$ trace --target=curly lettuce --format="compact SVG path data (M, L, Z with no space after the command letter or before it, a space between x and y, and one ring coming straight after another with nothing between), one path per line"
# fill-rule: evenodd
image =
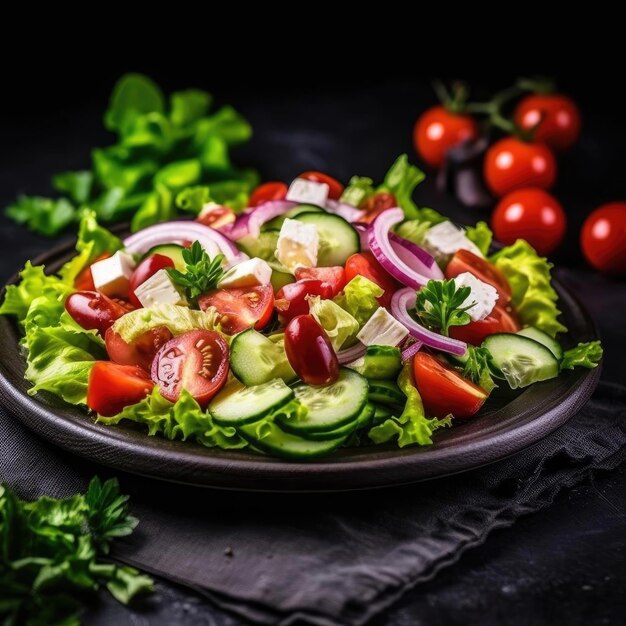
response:
M425 178L424 172L409 163L407 154L402 154L396 160L386 174L383 182L376 191L379 192L389 192L393 194L398 204L403 210L407 219L413 219L418 217L419 210L412 197L415 189Z
M597 366L603 355L603 350L600 341L590 341L592 342L580 343L575 347L565 351L560 365L560 369L573 369L576 367L582 367L592 369Z
M343 347L347 347L353 343L360 328L359 322L349 313L337 304L331 300L326 299L322 300L319 296L309 298L310 313L325 331L335 351L339 351Z
M384 290L372 281L361 275L357 275L347 283L342 292L334 298L334 302L351 315L358 323L360 328L365 324L379 307L377 299L384 294Z
M465 234L468 239L474 243L484 256L488 254L493 238L493 233L485 221L480 221L474 226L466 227L466 231Z

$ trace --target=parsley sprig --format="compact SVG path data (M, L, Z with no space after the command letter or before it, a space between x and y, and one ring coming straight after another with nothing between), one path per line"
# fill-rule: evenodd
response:
M432 329L436 329L444 335L448 336L450 326L457 326L469 324L471 318L466 311L474 305L462 306L472 291L469 287L457 287L454 280L431 280L417 292L416 311L417 315L422 324Z
M202 294L216 287L224 272L222 265L224 257L220 254L211 259L199 242L195 241L191 247L182 251L182 257L186 264L185 272L170 268L167 270L170 277L176 284L183 288L186 297L193 303Z
M497 385L494 383L489 366L489 362L490 354L487 348L468 345L467 361L464 363L463 375L470 380L484 389L489 394Z

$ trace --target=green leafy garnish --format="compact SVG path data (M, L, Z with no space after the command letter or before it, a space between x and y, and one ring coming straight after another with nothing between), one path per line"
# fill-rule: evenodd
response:
M361 275L357 275L348 282L341 293L334 298L334 302L356 319L360 328L365 324L379 307L377 299L384 294L384 290L374 282Z
M429 328L438 330L443 335L448 335L450 326L468 325L471 319L466 311L472 307L474 303L467 306L462 306L471 293L471 289L467 287L458 287L453 279L448 280L431 280L417 292L416 313L422 323Z
M374 194L373 180L367 177L353 176L344 190L340 198L340 201L358 207L369 197Z
M96 477L90 483L86 494L63 499L44 497L32 502L21 500L5 485L0 484L0 619L6 625L78 626L80 605L76 596L105 587L119 601L127 605L137 594L153 591L153 580L132 568L101 561L99 556L108 553L111 542L117 538L131 534L137 524L137 519L128 514L128 496L120 495L117 480L113 479L103 483Z
M378 192L385 191L393 194L399 207L402 208L407 219L415 219L418 215L419 210L412 197L415 189L425 178L425 174L418 168L410 164L406 154L402 154L396 160L386 174L383 182L376 191Z
M494 383L489 365L490 354L487 348L468 345L468 358L463 369L463 376L469 379L489 393L498 385Z
M426 233L431 227L448 220L436 210L426 207L418 208L413 219L406 220L397 227L396 231L398 235L418 245L422 245Z
M574 369L574 367L582 367L591 369L597 366L603 355L603 350L600 341L590 341L592 342L580 343L571 349L565 351L560 365L561 370L566 369Z
M467 227L465 233L466 237L476 245L483 255L487 255L489 251L493 237L493 233L485 221L479 221L476 225Z
M309 301L310 313L325 331L335 351L339 351L343 347L347 347L353 344L360 329L359 322L349 313L332 300L326 299L322 299L318 296L313 297L309 296Z
M172 280L183 288L187 297L191 301L195 301L197 297L216 287L224 272L222 265L224 259L223 255L218 255L211 259L199 242L195 241L190 248L186 248L181 252L186 265L185 273L169 267L167 271Z

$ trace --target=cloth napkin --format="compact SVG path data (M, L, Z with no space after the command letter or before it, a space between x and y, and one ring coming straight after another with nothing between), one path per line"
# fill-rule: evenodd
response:
M492 530L513 524L518 517L547 506L561 489L575 484L595 470L609 470L626 459L626 387L602 382L593 398L581 412L552 435L516 456L468 473L402 488L347 494L288 495L223 492L159 483L128 475L119 475L123 491L131 495L133 512L141 521L134 535L118 542L113 557L198 590L219 605L257 623L289 625L302 624L359 626L396 600L408 589L434 576L440 569L456 561L464 551L483 542ZM84 488L89 478L97 473L106 478L112 471L77 459L36 438L5 410L0 408L0 480L14 487L21 496L34 498L42 494L66 496Z

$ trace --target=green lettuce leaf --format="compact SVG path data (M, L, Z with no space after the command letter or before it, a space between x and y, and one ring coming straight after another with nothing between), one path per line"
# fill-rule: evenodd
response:
M319 296L309 298L310 313L325 331L335 351L339 351L343 347L347 347L353 343L360 328L359 322L349 313L337 304L331 300L327 299L322 300Z
M175 126L184 127L195 124L206 115L211 105L212 99L210 94L200 90L191 89L172 93L170 97L170 119Z
M418 208L412 198L415 188L425 179L425 174L418 168L410 164L406 154L402 154L396 160L386 174L382 184L376 191L386 191L393 194L398 204L403 210L407 219L414 219L418 217Z
M593 342L580 343L573 348L565 351L560 366L561 370L566 369L573 369L576 367L582 367L591 369L597 366L603 355L603 350L600 341L591 341Z
M396 228L396 233L400 236L418 245L422 245L425 235L429 228L447 220L448 219L435 210L427 207L417 208L413 219L410 219L403 222Z
M517 240L513 245L505 247L490 257L491 262L504 274L508 281L512 291L512 302L522 323L528 326L534 326L554 337L557 333L567 331L566 327L557 320L561 313L557 306L558 297L551 284L551 276L550 272L553 265L545 258L539 257L536 251L525 240Z
M52 186L58 191L66 194L72 201L78 205L85 203L90 196L94 180L93 172L88 171L70 171L57 174L52 177Z
M376 299L380 297L384 294L384 290L376 284L363 276L357 275L345 285L343 292L338 295L334 298L334 302L356 319L361 328L379 307L379 305Z
M470 226L466 228L466 237L471 241L479 248L483 255L487 256L490 248L493 237L493 233L485 221L480 221L474 226Z
M399 447L416 444L423 445L432 444L432 433L439 428L451 426L451 418L447 417L443 419L434 418L430 419L425 416L423 404L418 391L413 383L410 363L406 363L403 368L398 378L398 385L407 398L403 413L398 417L391 417L371 429L368 434L371 440L378 444L389 441L397 437L397 442Z
M10 218L34 231L38 232L46 236L55 236L75 220L76 216L76 207L66 198L54 199L36 196L29 196L21 195L15 202L7 207L6 213Z
M349 204L353 206L358 207L369 197L374 194L373 180L367 177L353 176L344 190L339 201Z

